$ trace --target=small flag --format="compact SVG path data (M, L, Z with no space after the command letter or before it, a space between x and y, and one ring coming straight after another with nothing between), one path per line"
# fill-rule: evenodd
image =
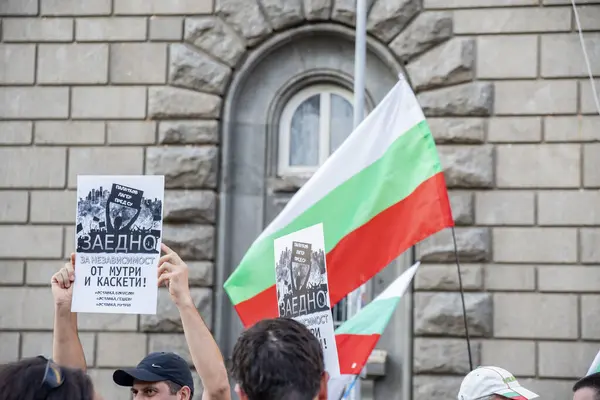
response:
M349 383L359 374L366 364L369 357L394 313L400 300L408 288L421 262L417 262L400 276L372 301L351 318L344 323L335 331L341 377L331 380L328 384L329 399L337 400L341 398Z
M365 283L410 247L441 230L454 225L451 213L444 177L433 137L415 95L403 76L378 105L327 160L253 243L236 269L225 283L224 287L244 325L249 326L262 319L278 317L278 310L273 257L274 239L323 222L331 306L335 305L349 293Z

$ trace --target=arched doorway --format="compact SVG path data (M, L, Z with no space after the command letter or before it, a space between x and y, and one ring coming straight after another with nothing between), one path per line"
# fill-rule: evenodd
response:
M216 335L224 355L228 357L242 326L221 286L237 265L250 245L293 195L335 148L352 132L352 86L354 66L354 33L351 29L333 24L306 25L280 34L253 50L235 76L226 97L222 125L222 140L216 307L215 319ZM389 352L388 373L394 377L385 390L396 395L381 398L396 398L402 388L402 380L397 379L400 374L411 377L410 359L411 325L410 302L405 302L406 307L397 315L380 343ZM372 109L387 93L397 81L400 66L384 46L373 40L369 40L366 73L366 112ZM387 268L376 278L372 290L377 292L409 265L411 259L407 258ZM339 321L345 319L343 308L337 308L335 315Z

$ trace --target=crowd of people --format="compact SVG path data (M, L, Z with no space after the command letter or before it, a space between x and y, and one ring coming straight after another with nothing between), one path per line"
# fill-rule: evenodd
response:
M229 374L219 348L195 306L190 293L188 281L188 268L176 252L163 244L158 270L158 283L167 287L171 298L179 311L186 340L193 363L202 383L202 400L231 400L230 375L235 383L234 392L242 400L326 400L329 376L325 370L323 354L319 341L304 325L291 319L281 318L263 320L243 332L234 347ZM0 400L100 400L104 398L96 390L91 379L86 372L86 362L82 346L78 336L77 314L70 311L76 270L75 254L51 279L55 310L52 360L39 356L0 366ZM177 400L191 400L196 390L188 363L179 355L169 352L153 352L142 359L135 368L115 370L113 374L114 383L131 391L132 399ZM540 396L521 386L512 373L497 367L478 367L464 378L458 394L458 400L534 399ZM576 382L573 388L573 400L600 400L600 374L591 374Z

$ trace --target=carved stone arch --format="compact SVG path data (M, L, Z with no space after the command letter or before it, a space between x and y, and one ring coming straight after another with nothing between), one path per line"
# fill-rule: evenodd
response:
M256 142L268 143L273 139L270 126L261 125L261 120L269 124L276 120L279 109L285 100L302 88L314 82L330 82L352 90L353 59L354 55L353 30L340 24L322 22L317 24L298 26L272 36L245 55L239 67L234 73L225 98L221 122L221 189L218 238L219 248L218 285L228 276L254 238L264 229L264 221L273 217L262 213L272 193L272 183L283 192L295 191L303 182L284 180L265 182L265 175L272 176L263 162L275 156L258 149L242 154ZM386 47L373 38L368 38L368 60L371 73L366 75L366 92L371 108L380 101L396 81L398 73L402 72L402 66ZM232 311L227 298L217 298L218 314L223 317ZM225 331L240 332L239 323L235 326L220 327ZM304 63L300 68L293 68L295 62ZM244 232L236 231L240 224L244 226ZM231 344L222 343L224 350L230 348Z
M156 119L197 120L164 123L171 128L161 143L213 144L216 128L220 131L220 170L218 166L216 150L193 146L170 149L169 155L149 155L150 164L180 162L211 171L219 170L219 213L217 240L215 299L217 303L215 321L216 334L227 356L238 328L223 322L231 311L231 305L222 290L222 283L241 254L250 243L235 249L228 247L229 232L243 228L230 218L231 194L244 181L231 175L231 169L240 161L231 156L231 126L236 97L249 71L282 46L295 47L295 41L316 34L334 36L347 41L354 40L355 0L216 0L214 15L185 18L185 43L170 45L169 87L149 89L149 114ZM473 39L454 35L452 13L443 11L422 11L421 0L371 0L367 24L369 52L388 68L391 77L404 70L418 97L438 143L468 145L464 146L441 146L439 150L450 187L467 188L488 188L492 186L491 150L483 144L485 135L485 117L491 114L493 106L493 88L491 83L475 81L475 43ZM447 261L447 248L439 243L417 249L422 260ZM312 77L335 80L342 85L351 83L352 72L335 75L330 67L319 76L318 71L312 71ZM487 256L476 246L465 250L474 260L485 261ZM471 224L466 211L465 216L455 215L458 224ZM409 380L413 369L405 366L401 371L405 382ZM256 190L240 193L248 199L263 195ZM206 230L204 238L192 237L190 241L208 241L213 231ZM247 214L261 214L262 208L241 209ZM253 120L243 121L239 119L235 122L247 130ZM456 232L460 243L462 235L474 235L474 230ZM490 239L480 231L477 236L483 244ZM190 178L204 178L203 173L190 172ZM370 93L368 80L367 89L375 104L380 96ZM284 87L291 88L295 83L289 80ZM391 391L382 398L392 398ZM270 108L267 113L277 113ZM470 236L463 239L470 243Z

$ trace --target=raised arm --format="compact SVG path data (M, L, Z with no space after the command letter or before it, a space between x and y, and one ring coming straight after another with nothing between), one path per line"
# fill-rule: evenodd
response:
M230 387L226 369L222 355L213 337L196 308L190 293L188 279L188 267L175 252L163 244L162 249L165 255L160 258L158 273L158 285L167 285L172 299L178 308L182 322L185 336L195 368L198 373L204 387L203 400L230 400Z
M53 339L53 358L56 363L60 365L72 368L78 368L85 371L87 366L82 346L78 336L77 319L77 314L71 312L71 306L73 289L73 285L75 277L75 254L73 253L70 258L70 262L66 263L58 272L54 274L51 280L52 291L54 300L55 311Z

